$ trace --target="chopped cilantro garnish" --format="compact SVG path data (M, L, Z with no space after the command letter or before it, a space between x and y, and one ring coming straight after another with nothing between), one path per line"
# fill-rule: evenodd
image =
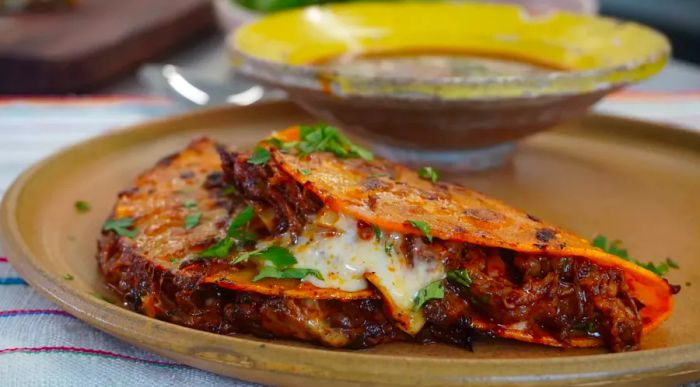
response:
M427 238L429 242L432 242L432 237L429 225L424 221L418 220L408 220L407 222L413 227L421 231L423 235Z
M670 267L668 268L678 269L680 268L678 264L670 258L667 257L665 263Z
M302 279L309 275L312 275L320 280L324 280L321 274L318 270L305 268L288 268L282 269L272 266L265 266L260 271L253 279L254 283L265 278L288 279Z
M91 210L91 206L88 202L81 200L79 200L74 203L75 210L79 213L86 213L90 211Z
M604 251L617 256L623 259L631 262L654 273L662 278L671 269L678 269L679 267L677 263L670 258L666 258L663 262L656 264L652 262L643 263L635 259L630 258L627 249L623 248L621 240L613 240L608 243L608 238L602 235L598 235L591 241L592 245Z
M244 253L237 257L233 262L234 264L246 261L251 258L262 259L271 262L276 267L280 269L285 269L297 263L296 259L288 249L278 246L273 245L265 248Z
M120 236L125 236L130 238L134 238L137 234L137 230L132 229L134 221L134 219L129 217L124 217L126 218L110 219L105 222L103 226L103 230L108 231L113 231Z
M283 148L284 144L281 140L277 138L272 137L265 140L268 144L274 148L279 149Z
M234 239L244 242L255 240L256 235L244 229L245 226L247 226L254 216L254 212L252 207L248 206L245 209L238 213L229 226L227 233L227 235L216 243L200 253L199 256L205 258L210 258L214 257L219 258L223 258L227 257L235 242Z
M466 268L461 270L452 270L447 273L447 279L453 282L466 288L470 288L472 281Z
M597 325L595 321L580 321L570 327L572 330L584 333L595 333L597 329Z
M242 254L233 261L234 264L246 261L252 258L265 260L271 262L273 266L264 266L260 271L253 279L254 282L264 278L293 279L302 279L308 275L312 275L321 280L323 280L321 273L315 269L299 268L290 267L298 262L288 249L278 246L273 245L265 248L252 251Z
M199 224L202 215L200 211L195 211L186 216L185 221L185 228L187 229L191 229L195 227Z
M176 263L180 260L178 258L172 257L168 260L172 263Z
M299 173L303 176L307 176L311 174L311 171L308 169L303 168L299 170Z
M246 208L239 212L236 216L232 221L229 227L228 233L230 234L234 230L239 229L247 225L253 219L254 215L254 210L252 206L247 206Z
M266 164L270 158L271 155L269 151L261 147L256 147L250 157L247 161L249 164L260 165Z
M379 242L381 239L383 234L381 229L377 226L376 225L372 225L372 226L376 241Z
M339 157L345 158L349 157L356 158L361 158L367 160L372 160L374 156L371 152L354 144L346 137L339 132L337 128L327 125L322 124L313 126L300 125L300 140L295 147L303 155L307 155L316 152L330 152Z
M236 194L238 193L237 189L233 186L226 186L222 191L223 195L231 195Z
M74 280L74 276L70 274L65 274L63 277L64 280L70 281Z
M429 180L433 183L437 182L439 178L439 177L438 173L431 167L427 166L419 169L418 172L419 177L425 180Z
M187 208L191 211L185 218L184 224L186 229L191 229L195 227L199 224L202 214L198 209L198 205L195 199L188 199L183 202L183 206Z
M385 242L384 247L384 249L385 253L389 256L391 256L394 248L394 246L393 242L391 243Z
M250 222L254 216L254 212L253 207L249 206L237 214L237 215L232 221L228 229L227 235L228 237L243 241L248 241L255 240L256 236L255 234L249 231L245 230L245 228Z
M199 257L206 258L223 258L227 257L234 243L233 239L226 237L199 253Z
M419 291L416 296L414 300L414 310L420 310L427 301L435 299L442 299L444 296L444 288L441 279L431 283Z

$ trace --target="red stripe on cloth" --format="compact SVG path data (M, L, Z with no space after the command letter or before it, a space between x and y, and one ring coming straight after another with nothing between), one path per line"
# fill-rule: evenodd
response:
M0 263L8 263L8 259L4 257L0 257Z
M64 346L48 346L44 347L20 347L0 349L0 354L15 353L33 353L48 352L71 353L90 355L127 360L163 366L185 367L179 364L170 362L156 360L144 359L128 355L107 351L95 349Z
M68 316L72 317L73 316L63 310L51 309L21 309L17 310L8 310L0 311L0 318L3 317L25 315L57 315Z

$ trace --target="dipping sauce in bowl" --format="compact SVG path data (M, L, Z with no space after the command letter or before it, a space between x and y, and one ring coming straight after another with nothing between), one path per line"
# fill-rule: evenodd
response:
M274 14L240 28L229 40L234 62L238 71L263 83L284 89L292 100L324 121L338 125L382 155L403 163L426 164L457 170L480 170L501 165L511 153L517 140L584 114L591 105L611 91L653 75L664 66L670 51L669 43L664 36L644 26L606 18L558 12L534 16L517 6L476 3L409 2L375 3L338 4L313 7Z

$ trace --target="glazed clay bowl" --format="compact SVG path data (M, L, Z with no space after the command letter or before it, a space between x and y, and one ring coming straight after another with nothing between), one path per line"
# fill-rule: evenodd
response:
M583 115L589 107L609 92L653 75L663 67L670 53L669 43L663 35L641 25L606 18L557 12L534 16L518 6L473 3L411 2L379 3L372 2L316 6L273 14L243 26L230 36L229 47L237 71L258 81L285 90L291 99L321 120L338 125L368 144L382 155L404 163L425 164L464 170L478 170L500 165L512 152L516 141L534 133Z

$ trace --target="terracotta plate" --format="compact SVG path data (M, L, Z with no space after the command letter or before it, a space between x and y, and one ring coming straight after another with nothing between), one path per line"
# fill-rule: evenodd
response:
M290 104L274 104L243 108L212 110L150 123L115 132L73 146L28 169L5 194L0 220L2 243L18 272L37 290L85 322L136 345L184 363L221 374L264 383L304 385L309 382L343 384L414 384L447 386L467 383L537 385L627 382L631 384L643 378L649 382L676 384L700 378L700 135L666 127L597 116L527 139L506 169L468 177L448 176L589 237L597 233L623 239L633 255L641 260L674 258L682 268L669 274L671 282L683 285L673 316L643 341L643 351L613 354L598 350L563 350L499 340L477 338L473 351L440 345L393 344L362 351L333 350L290 342L214 335L147 318L94 296L111 297L99 278L94 257L99 229L115 200L117 192L128 185L132 178L162 157L183 147L191 138L205 134L239 147L248 147L269 131L312 119ZM77 214L72 205L78 199L90 201L94 210L87 214ZM72 282L62 279L67 272L76 277Z

